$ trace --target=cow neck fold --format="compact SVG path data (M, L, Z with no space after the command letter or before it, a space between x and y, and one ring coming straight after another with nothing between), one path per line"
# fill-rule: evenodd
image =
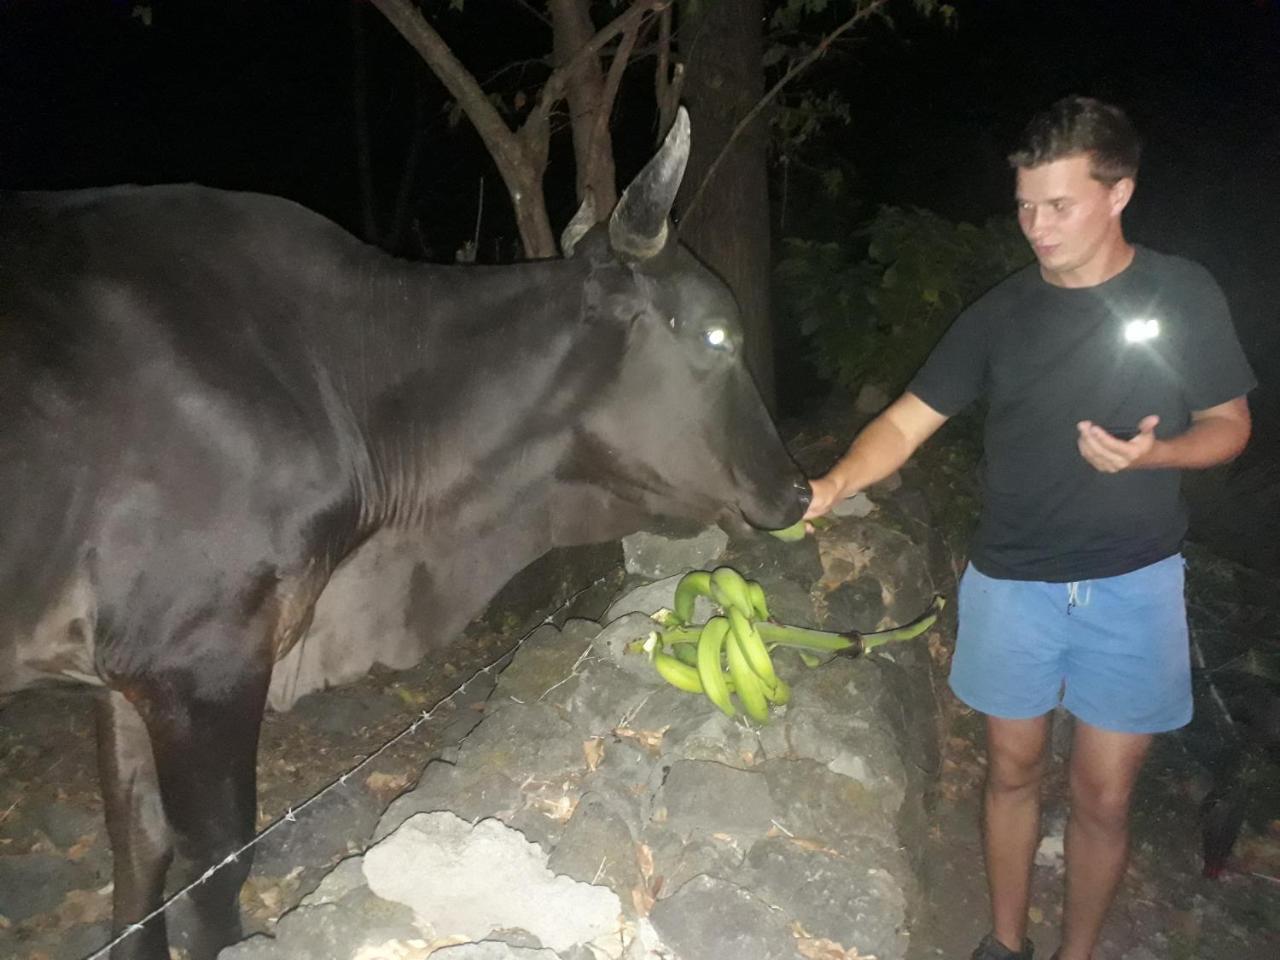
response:
M443 267L392 262L370 272L365 289L353 297L346 334L322 367L351 434L343 439L354 451L351 483L362 536L384 526L464 530L501 522L513 501L526 506L545 500L544 486L571 439L555 413L573 403L565 394L567 361L581 337L582 264L571 261L545 261L505 267Z

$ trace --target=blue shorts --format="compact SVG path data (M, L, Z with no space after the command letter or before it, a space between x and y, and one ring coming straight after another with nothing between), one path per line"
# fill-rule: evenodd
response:
M1069 583L991 579L970 566L963 575L959 591L957 643L949 683L958 698L979 712L1000 718L1021 719L1043 715L1060 703L1076 717L1103 730L1147 734L1173 730L1190 722L1192 711L1189 644L1184 595L1184 560L1178 554L1121 576Z

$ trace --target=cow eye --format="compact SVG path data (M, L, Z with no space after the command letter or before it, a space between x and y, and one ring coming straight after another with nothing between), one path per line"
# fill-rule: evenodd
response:
M714 348L725 349L730 345L728 336L725 328L713 327L707 330L704 336L707 343Z

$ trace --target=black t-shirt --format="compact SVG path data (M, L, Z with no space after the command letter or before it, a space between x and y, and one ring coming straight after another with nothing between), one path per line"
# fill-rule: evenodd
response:
M1138 247L1131 265L1108 281L1090 288L1061 288L1044 281L1035 262L1011 276L961 313L907 388L933 409L950 417L983 394L990 401L984 431L983 511L970 560L982 573L996 578L1064 582L1120 575L1177 553L1186 529L1186 511L1180 495L1178 469L1160 469L1099 473L1077 451L1077 421L1134 429L1145 415L1160 415L1156 435L1163 440L1186 430L1192 413L1244 395L1257 383L1236 338L1225 299L1207 270L1193 262Z

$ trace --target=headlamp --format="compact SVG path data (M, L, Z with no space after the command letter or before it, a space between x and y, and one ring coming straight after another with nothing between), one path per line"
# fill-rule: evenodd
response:
M1159 335L1159 323L1157 319L1151 318L1132 319L1125 324L1123 329L1125 341L1129 343L1138 343L1150 341Z

